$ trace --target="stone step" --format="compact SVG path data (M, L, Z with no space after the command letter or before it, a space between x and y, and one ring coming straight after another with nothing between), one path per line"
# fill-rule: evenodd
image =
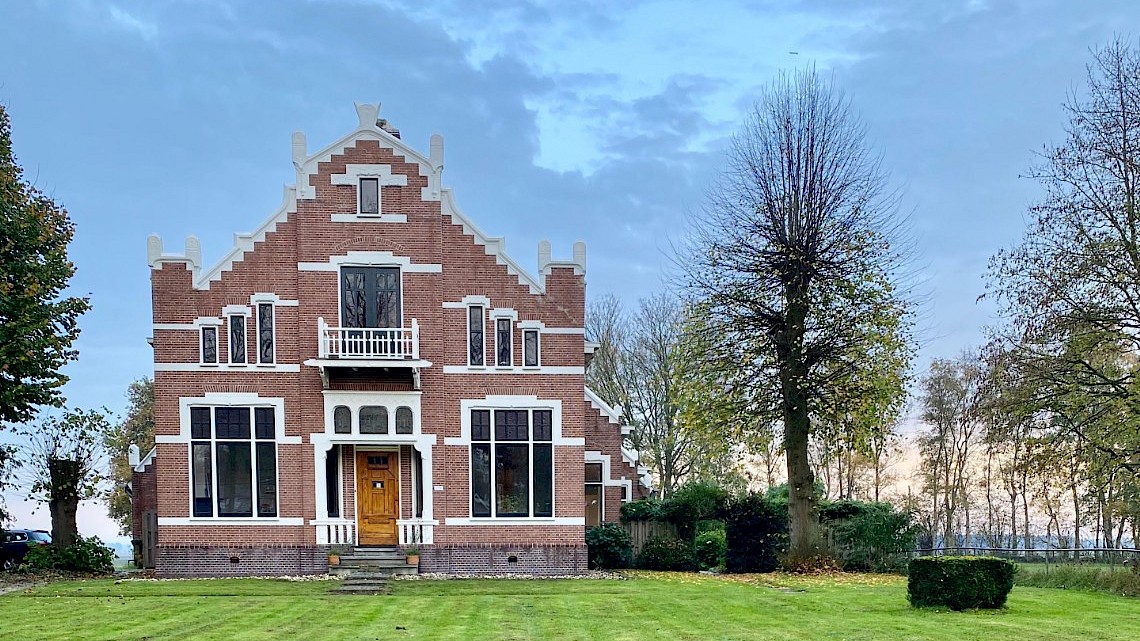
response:
M386 582L377 582L375 583L343 585L330 592L334 594L346 594L369 595L386 594L388 590Z
M362 572L382 572L387 575L404 574L418 574L418 566L410 565L405 563L376 565L366 564L347 564L343 563L338 566L330 566L328 573L339 576L350 576Z

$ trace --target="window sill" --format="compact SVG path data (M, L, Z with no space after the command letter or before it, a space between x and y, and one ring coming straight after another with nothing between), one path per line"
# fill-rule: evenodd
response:
M559 525L584 526L585 521L584 517L463 517L461 518L446 518L446 525L451 526L518 526L522 525L545 526Z
M259 526L304 526L304 519L299 517L158 517L159 525L168 525L191 526L196 525L209 526L236 525Z
M199 365L203 367L208 367L212 368L221 366L219 365L221 364L214 362L200 362Z
M260 362L256 364L256 367L265 368L271 368L276 367L276 363L272 362Z

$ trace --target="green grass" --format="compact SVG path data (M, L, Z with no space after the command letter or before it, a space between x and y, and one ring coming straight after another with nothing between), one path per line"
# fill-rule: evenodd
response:
M1140 597L1140 574L1120 564L1113 565L1103 564L1020 564L1015 584L1025 586L1079 590L1099 591L1123 596Z
M339 596L326 593L335 584L242 580L116 583L110 580L62 582L0 597L0 625L6 639L53 640L266 639L345 640L406 639L609 639L625 641L731 639L1002 639L1140 639L1140 621L1135 600L1100 593L1016 587L1004 611L958 613L908 607L903 578L866 575L808 578L773 575L722 577L665 573L630 573L628 580L495 581L488 580L395 582L390 596Z

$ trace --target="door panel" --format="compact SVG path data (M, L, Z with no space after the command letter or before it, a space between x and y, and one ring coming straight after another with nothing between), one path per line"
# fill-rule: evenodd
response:
M357 484L358 526L358 541L360 545L394 545L398 544L397 520L399 512L398 456L397 452L380 452L358 451L356 464Z
M403 327L400 294L400 269L393 267L346 267L341 269L341 326L351 328L380 328Z

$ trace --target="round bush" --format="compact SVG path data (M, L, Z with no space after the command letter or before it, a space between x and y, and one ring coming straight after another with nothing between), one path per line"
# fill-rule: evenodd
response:
M705 568L713 568L724 567L726 560L727 545L726 540L726 534L724 529L711 529L699 533L694 542L694 553L699 564Z
M52 570L90 574L110 574L113 570L114 552L96 537L79 537L72 546L60 549L54 545L29 548L21 567L30 570Z
M632 548L632 543L628 532L618 524L612 523L604 523L597 526L591 527L586 530L585 539L588 549L588 560L590 569L612 569L629 567Z
M643 545L637 560L637 567L644 569L668 571L692 571L697 569L697 563L691 546L680 540L671 537L655 536L648 539Z

